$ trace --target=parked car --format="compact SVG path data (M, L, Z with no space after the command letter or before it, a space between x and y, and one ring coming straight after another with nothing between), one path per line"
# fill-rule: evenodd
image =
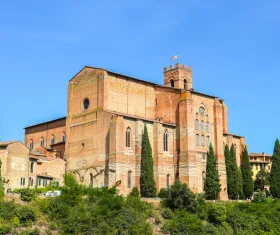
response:
M43 192L43 196L48 197L53 197L60 196L61 195L61 191L48 191L44 193Z

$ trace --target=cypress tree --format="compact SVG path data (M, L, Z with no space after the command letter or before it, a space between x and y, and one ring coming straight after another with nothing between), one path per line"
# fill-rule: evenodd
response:
M245 146L243 150L242 155L241 169L242 175L243 191L245 199L248 198L249 198L253 195L254 187L254 182L252 177L253 175L252 170L250 164L247 147Z
M238 166L236 160L236 153L234 145L232 143L230 150L230 161L232 174L233 180L231 192L233 193L229 196L232 199L238 199L241 195L240 196L241 192L242 182L241 183L242 178L239 176L241 176L239 173Z
M4 186L1 174L1 169L2 163L0 158L0 200L4 198Z
M240 168L238 166L238 178L237 183L238 195L238 199L244 199L243 186L242 173Z
M154 178L154 173L153 166L154 164L152 154L152 150L149 139L146 124L145 124L144 128L144 132L142 138L142 142L141 161L141 165L140 184L140 188L141 196L144 197L155 197L156 195L156 186Z
M280 144L278 139L276 139L275 143L274 150L272 158L272 164L270 176L270 189L272 196L276 198L280 198Z
M234 173L232 165L232 160L230 151L228 145L226 145L224 151L225 162L226 166L227 182L227 188L228 196L230 199L234 199L234 192L235 184Z
M206 173L206 177L204 186L205 192L205 198L209 200L216 200L221 190L221 186L218 172L217 167L216 159L212 145L210 143L209 150L207 153L207 160Z

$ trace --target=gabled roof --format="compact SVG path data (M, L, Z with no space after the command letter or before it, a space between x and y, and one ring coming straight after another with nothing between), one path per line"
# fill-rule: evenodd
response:
M162 85L145 80L133 77L119 73L118 73L111 71L107 70L103 68L88 66L84 66L79 72L73 76L70 80L71 81L82 71L86 68L97 69L103 70L110 74L114 74L113 75L125 77L136 81L139 82L144 82L156 86L154 87L159 87L175 90L181 91L179 90L185 90L180 88L175 88ZM206 96L212 98L219 98L219 97L211 95L210 95L203 93L192 90L190 92L194 94ZM219 100L223 101L222 99Z
M0 146L6 147L7 146L14 143L19 142L21 141L2 141L1 143L0 141Z
M261 156L272 157L272 155L265 153L259 153L253 152L248 155L250 156Z
M46 124L58 121L65 119L66 119L66 115L65 117L62 117L57 119L51 120L37 124L25 127L24 129L26 129L32 127L38 126L44 124Z

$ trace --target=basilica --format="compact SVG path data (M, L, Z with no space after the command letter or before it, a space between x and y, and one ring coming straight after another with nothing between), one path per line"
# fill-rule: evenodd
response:
M96 187L106 186L110 187L121 181L118 187L120 194L127 195L135 185L139 188L140 178L141 152L141 144L144 125L147 126L150 141L152 148L154 164L154 175L158 191L171 185L176 178L188 185L191 190L198 193L203 191L203 184L205 176L208 146L212 143L215 151L222 190L218 198L227 201L227 185L225 161L223 152L225 144L234 145L237 153L237 162L240 166L241 155L245 141L244 137L229 133L227 107L224 101L218 97L198 92L193 86L192 68L178 63L174 66L165 67L163 71L163 85L158 84L99 68L86 66L71 79L68 84L68 116L31 126L25 128L25 143L29 148L31 152L42 148L48 151L55 151L60 157L66 161L66 172L72 172L80 183Z

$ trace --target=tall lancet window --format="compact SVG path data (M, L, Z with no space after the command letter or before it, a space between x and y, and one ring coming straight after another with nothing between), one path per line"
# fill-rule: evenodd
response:
M164 135L164 151L168 151L168 132L169 131L165 130Z
M131 136L131 131L130 127L127 127L126 132L126 147L129 147L127 148L131 147L131 140L130 142Z
M184 89L187 89L187 81L188 80L184 79Z

